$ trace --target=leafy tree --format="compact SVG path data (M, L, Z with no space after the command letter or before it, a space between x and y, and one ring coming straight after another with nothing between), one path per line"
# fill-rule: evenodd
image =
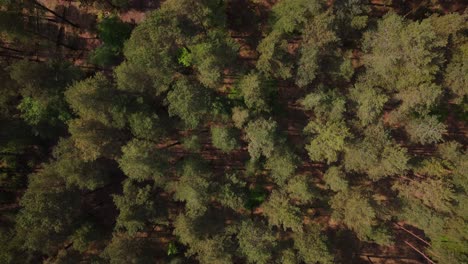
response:
M201 143L199 137L196 135L191 135L193 136L186 137L183 139L183 143L182 143L185 149L192 151L199 151L201 148Z
M207 169L206 164L196 159L191 158L185 161L184 162L179 173L180 177L178 181L169 184L168 189L175 192L173 198L177 201L182 201L186 202L186 214L191 217L201 216L208 208L210 180L211 174Z
M294 235L294 247L298 250L299 256L305 263L334 263L334 259L329 249L327 239L323 234L321 234L320 230L317 226L313 225L312 226L308 226L304 232L296 233Z
M326 55L334 55L332 51L339 39L333 29L334 25L334 18L330 12L322 12L324 13L313 14L312 18L307 20L303 33L303 42L300 51L300 56L298 64L296 79L296 83L299 87L303 87L311 83L317 76L319 72L319 68L322 64L326 63L323 58Z
M95 189L103 186L109 182L109 172L102 162L96 161L86 161L82 159L82 153L75 147L70 139L61 139L58 144L54 149L53 155L56 160L51 164L69 187L75 186L81 189L95 190Z
M241 94L246 105L250 109L254 111L262 112L263 111L267 112L270 110L269 101L270 88L266 82L266 81L261 75L254 73L250 73L250 74L243 76L238 85L240 88Z
M376 180L389 176L402 173L408 169L408 163L409 158L405 149L398 145L390 139L387 133L382 125L370 126L364 131L365 138L351 145L346 148L344 165L347 172L353 171L360 173L366 173L371 179Z
M166 128L162 118L161 118L155 113L147 111L138 111L128 116L128 123L133 135L138 138L143 139L150 140L154 140L158 138L166 133Z
M260 56L256 65L261 72L268 76L278 77L284 79L292 77L292 68L293 66L287 53L287 44L286 37L287 35L304 28L305 24L309 21L309 17L319 14L322 8L319 1L289 0L291 1L282 1L275 5L272 10L272 30L259 44L258 49Z
M307 175L298 175L293 177L288 181L286 188L286 190L292 199L297 199L302 202L304 203L309 202L313 201L312 200L316 195L312 188L308 178Z
M324 176L324 180L329 188L334 191L336 192L341 191L346 191L348 188L348 182L346 179L345 174L340 167L332 166L326 172Z
M262 224L258 222L253 222L250 220L246 220L241 223L238 235L237 236L241 253L246 257L249 262L260 263L267 263L273 258L272 253L276 245L276 239L272 232L267 227Z
M380 244L388 244L390 241L390 237L378 225L378 221L376 217L377 214L370 201L367 197L358 191L346 191L342 192L338 192L330 201L331 208L333 209L333 213L332 217L343 222L347 227L355 232L359 239L367 241L370 240Z
M232 119L236 128L241 129L248 120L249 118L249 113L247 109L244 109L240 107L234 107L232 110Z
M79 215L79 211L80 203L79 194L76 190L65 188L63 182L58 174L53 167L46 165L41 171L30 176L30 181L27 190L21 199L20 204L23 207L18 216L16 223L16 228L19 236L24 238L24 247L28 249L35 250L46 253L50 253L54 250L58 248L59 244L63 243L72 232L72 228Z
M139 181L150 180L154 180L156 185L164 185L168 166L167 158L164 152L157 149L154 143L147 141L134 139L126 144L122 149L123 156L118 160L121 170L130 178Z
M217 198L222 205L232 209L237 210L241 208L245 205L247 197L246 186L246 182L241 179L238 175L234 174L226 174L219 186L217 193Z
M213 146L214 146L224 152L229 152L239 147L239 144L236 138L236 134L234 130L230 128L226 127L213 126L212 128L211 126L211 138Z
M133 235L137 232L143 230L148 223L155 219L156 215L156 209L151 186L147 185L143 187L138 186L130 180L127 180L123 185L123 195L113 195L113 200L115 205L119 211L119 214L116 220L116 229L122 229L126 231L131 235Z
M71 239L73 242L73 248L80 252L85 252L89 247L92 242L98 240L101 236L100 232L99 227L94 224L90 222L85 222L87 223L82 224L74 233L71 237Z
M281 227L285 230L290 228L295 232L302 232L302 220L299 208L298 208L291 204L286 194L279 191L273 191L266 202L262 206L264 214L266 215L270 224L274 226Z
M410 121L405 127L407 133L409 134L411 141L418 143L425 144L436 143L442 141L442 134L446 132L446 125L439 122L435 116L427 116L421 119L414 119Z
M200 227L206 224L206 219L202 218L193 219L183 215L179 215L176 219L174 224L175 228L173 234L177 235L181 243L189 247L186 255L190 256L195 255L200 263L232 263L232 256L230 253L231 250L228 239L228 234L224 235L223 230L218 230L218 233L210 236L200 230Z
M84 119L98 121L107 126L112 127L121 128L126 124L124 98L117 93L109 79L101 73L99 73L94 76L80 82L77 82L65 92L65 98L75 112Z
M349 131L344 122L342 120L338 121L333 121L321 122L311 121L304 129L305 133L312 134L313 136L310 142L306 147L310 158L314 161L321 161L326 160L327 163L331 163L337 161L339 152L343 151L345 146L345 140L351 136Z
M176 81L172 90L168 93L167 97L169 116L177 116L182 119L187 127L191 128L195 128L209 111L210 103L210 96L207 90L200 86L190 83L188 79L183 78Z
M124 42L130 37L131 29L132 31L131 25L120 20L119 16L110 16L106 17L99 22L97 26L98 34L99 38L107 45L113 48L122 49Z
M248 148L249 153L252 159L258 159L262 155L268 158L272 155L274 148L276 137L277 123L271 119L267 120L263 118L259 118L248 123L245 129L246 137L249 143Z
M72 139L76 148L80 150L82 154L82 158L86 161L90 161L95 160L101 157L110 158L115 158L120 152L121 146L126 137L122 132L107 126L100 122L92 120L74 119L69 122L69 130L72 136Z
M364 80L364 81L356 83L350 91L350 96L352 100L356 103L356 114L359 119L362 126L365 126L370 124L377 120L378 117L382 114L384 105L387 102L388 98L378 87L372 86L372 84Z
M450 183L446 182L441 179L433 179L429 178L422 181L411 181L407 183L398 182L394 185L394 189L398 190L400 195L408 199L419 199L423 204L427 206L443 213L446 212L450 212L452 208L452 203L455 199L454 192Z
M323 120L335 120L339 121L345 111L345 104L346 102L344 98L338 95L335 91L331 90L332 91L322 91L314 92L309 94L304 98L300 100L301 105L303 106L305 110L313 110L315 115L319 118Z
M150 247L149 243L146 240L130 236L126 234L122 233L116 233L110 242L102 253L102 257L108 261L112 264L116 264L133 263L138 264L149 263L153 261L155 257L154 252Z
M293 175L297 167L299 162L299 158L292 151L285 147L276 149L271 156L267 160L265 166L267 169L271 170L271 175L277 184L281 186L287 181L289 177Z

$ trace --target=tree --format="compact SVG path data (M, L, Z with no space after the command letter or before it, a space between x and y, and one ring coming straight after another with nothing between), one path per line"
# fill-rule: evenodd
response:
M65 93L65 97L71 108L83 119L98 121L103 124L110 127L122 128L126 125L125 110L125 99L115 89L111 81L107 77L100 73L97 73L96 75L83 81L74 83Z
M439 122L435 116L427 116L425 117L411 120L405 127L407 133L408 133L412 142L423 144L427 144L436 143L442 141L442 136L446 131L446 125Z
M151 248L147 240L142 239L130 236L124 233L115 233L112 238L112 239L103 252L101 256L112 264L116 264L133 263L138 264L149 263L153 261L155 257L154 252Z
M294 247L298 250L299 256L305 263L319 263L323 264L328 263L334 263L334 259L329 249L327 239L320 231L319 226L312 225L307 227L304 232L296 233L294 235Z
M248 110L240 107L234 107L232 110L232 119L236 128L241 129L247 122L249 118L249 114Z
M75 147L81 151L83 160L88 161L92 161L101 157L110 158L116 158L120 152L121 146L127 137L120 131L105 125L100 122L92 120L74 119L69 122L69 128Z
M309 93L307 96L299 101L305 110L313 110L313 111L317 118L319 118L324 121L328 120L332 121L333 120L340 121L342 118L342 116L346 109L345 107L346 101L342 96L338 95L336 91L332 90L328 91L319 90L318 92Z
M143 230L148 224L155 220L157 213L151 186L147 185L140 187L130 180L126 180L123 186L123 195L113 195L113 200L115 205L119 211L119 214L116 220L116 230L124 230L128 232L128 234L133 235L137 232Z
M276 239L272 232L267 227L262 224L258 222L253 222L250 220L246 220L241 223L238 235L237 236L241 253L246 257L248 261L260 264L268 263L272 258L272 254L276 246Z
M361 125L366 126L376 121L379 116L383 113L383 108L385 103L387 102L388 98L378 87L372 85L369 81L363 80L363 81L356 83L350 91L350 96L352 100L356 103L356 114L359 119Z
M376 212L372 205L370 199L358 191L351 190L349 191L338 192L330 201L331 208L333 209L333 218L342 221L347 227L355 232L359 239L366 241L370 240L380 244L388 244L390 241L390 237L379 226L378 220L376 217Z
M408 168L408 162L409 158L406 149L398 145L390 139L387 133L381 124L379 125L369 126L364 133L365 137L359 141L347 147L345 152L344 163L346 171L351 172L366 173L371 179L376 180L389 176L405 172Z
M315 15L319 14L322 9L321 4L317 1L293 0L279 2L272 8L273 18L271 24L271 31L259 44L257 49L260 54L260 56L256 65L259 70L267 76L271 76L286 79L292 77L292 70L293 66L287 52L287 41L286 37L290 34L303 29L305 24L310 21L308 18Z
M211 127L211 138L213 146L219 149L223 152L229 152L239 147L239 144L236 138L236 134L234 130L232 128L224 127L215 126Z
M207 169L206 164L197 159L191 158L184 161L179 172L180 177L178 181L170 183L168 187L169 191L174 191L174 200L186 202L186 214L191 217L199 216L204 214L208 208L208 204L210 196L209 190L210 184L209 180L211 176L210 172Z
M157 149L154 143L147 141L133 139L124 146L122 148L123 155L118 161L121 169L131 179L139 181L152 180L159 186L164 185L166 181L168 165L166 154L161 150Z
M271 175L276 183L281 186L287 181L289 177L293 175L297 167L299 162L299 158L290 150L286 147L282 147L276 149L270 157L266 160L265 168L271 170Z
M334 191L337 192L342 191L346 191L348 188L348 182L345 177L345 174L340 167L332 166L326 172L324 176L324 180L329 188Z
M320 122L312 121L304 128L304 132L313 135L313 136L310 142L306 147L308 153L311 160L316 161L321 161L325 160L328 164L337 161L339 153L344 150L345 144L345 140L351 136L349 131L344 122L342 120L338 121L334 121Z
M216 194L217 199L222 205L234 210L238 210L244 207L247 199L247 195L246 182L240 178L237 174L226 174L222 180L219 184Z
M429 178L422 181L418 181L416 180L408 182L396 182L393 188L399 191L399 195L404 197L407 199L416 199L420 200L423 204L440 212L445 213L451 212L452 208L452 204L455 200L455 196L451 184L441 179L433 179Z
M249 153L252 159L258 159L262 155L268 158L272 155L276 138L277 123L271 119L267 120L263 118L259 118L248 123L245 129L246 137L249 143L248 148Z
M109 182L110 177L108 169L99 161L86 161L82 159L82 153L74 145L72 140L68 139L61 139L56 147L54 148L53 155L55 159L51 164L69 187L73 186L82 189L94 190L105 185L105 184Z
M271 92L271 89L266 82L266 81L261 75L254 73L249 73L241 78L239 82L238 87L240 88L241 94L247 107L253 111L264 112L270 111L269 100L269 96Z
M16 229L19 236L24 238L24 247L28 249L35 250L46 253L50 253L57 249L60 244L64 242L71 233L79 215L80 202L79 193L74 189L69 189L65 187L62 179L53 167L46 165L41 171L30 176L30 182L27 190L21 199L20 203L22 207L16 222Z
M110 66L118 61L120 55L121 55L124 43L130 36L132 29L131 25L120 20L118 16L113 15L113 16L106 17L99 22L97 26L98 33L98 37L103 41L103 44L94 50L90 57L91 62L104 67Z
M286 185L286 190L289 194L289 195L292 199L296 199L303 203L311 202L313 198L317 195L313 190L308 178L307 175L299 175L292 177L288 182L287 187Z
M185 78L181 78L175 82L172 89L167 95L168 111L170 116L177 116L181 118L186 126L190 128L194 128L198 126L200 122L210 109L210 96L208 91L201 86L189 82L189 80Z
M302 219L299 208L296 207L290 203L289 199L286 194L279 191L273 191L270 195L268 199L262 206L264 214L267 216L269 224L274 226L281 227L285 230L290 229L298 233L302 232Z
M231 241L229 241L229 233L224 234L224 230L220 230L215 234L208 235L206 230L201 230L199 229L212 219L198 218L193 219L182 214L176 218L174 224L175 228L173 233L178 237L180 242L188 247L186 254L187 256L191 256L195 255L197 259L200 263L232 263L232 256L230 252L232 250Z

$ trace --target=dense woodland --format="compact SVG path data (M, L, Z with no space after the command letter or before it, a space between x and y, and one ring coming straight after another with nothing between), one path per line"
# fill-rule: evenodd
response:
M323 264L332 263L468 263L468 164L466 123L468 116L468 10L464 1L308 0L174 0L159 1L93 0L70 1L0 0L0 263L195 263L210 264L233 263Z

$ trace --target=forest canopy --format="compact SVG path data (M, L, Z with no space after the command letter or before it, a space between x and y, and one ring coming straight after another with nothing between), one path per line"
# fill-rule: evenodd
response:
M468 263L468 136L468 7L463 1L399 1L339 0L181 0L147 1L109 0L104 1L0 0L0 210L0 263L202 263L313 264L344 263L430 263L451 264Z

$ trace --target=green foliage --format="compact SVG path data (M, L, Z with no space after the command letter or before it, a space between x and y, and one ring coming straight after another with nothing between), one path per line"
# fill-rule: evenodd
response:
M346 191L348 188L348 181L346 180L346 176L344 172L343 172L341 168L335 166L331 166L326 172L324 176L324 180L329 188L334 191L337 192L342 191Z
M356 83L350 91L350 96L352 100L356 103L356 114L359 119L361 125L364 126L368 125L372 123L382 114L384 105L387 102L388 98L378 87L374 87L370 84L364 81Z
M115 264L134 263L138 264L149 263L153 261L155 256L153 251L147 241L139 238L133 237L123 234L116 233L110 242L107 246L101 256L111 264Z
M269 224L274 226L281 227L285 230L290 229L296 232L302 232L302 219L299 208L291 204L286 194L282 193L278 191L273 191L270 195L268 199L262 206L264 214L267 216Z
M277 123L272 119L267 120L263 118L260 118L256 120L250 121L245 129L246 137L248 141L248 150L251 157L253 160L260 158L262 155L268 158L272 155L274 149L276 137Z
M151 142L134 139L122 148L122 157L118 160L120 168L130 178L137 181L152 180L154 181L156 185L164 185L168 167L167 158L164 152L156 148L155 144Z
M70 106L78 115L84 119L98 121L107 126L121 128L126 124L125 116L124 97L120 95L115 89L111 81L107 77L100 73L99 73L92 77L82 81L74 83L65 93L65 97Z
M328 242L325 236L321 234L320 230L318 226L312 225L313 226L308 226L304 232L296 233L294 236L294 247L298 250L299 254L299 258L303 260L306 263L319 263L323 264L330 263L334 263L334 258L330 251L328 246Z
M100 237L100 231L98 227L92 223L86 222L78 228L75 232L71 237L71 238L73 242L73 248L80 252L85 252L89 247L92 242L98 240Z
M262 224L257 222L252 222L251 220L247 220L242 222L237 237L239 243L240 251L247 259L250 262L261 264L269 263L272 257L272 254L276 245L276 238L268 228Z
M254 111L262 112L263 111L268 112L270 109L269 102L269 97L270 89L267 84L265 79L261 75L253 73L251 73L241 78L238 85L240 88L241 94L246 105L250 109Z
M234 210L238 210L242 208L246 204L247 198L246 186L246 182L241 179L235 174L226 174L224 179L217 192L217 198L220 202L223 205ZM259 204L264 201L264 197L263 200L257 202ZM252 207L248 209L252 209Z
M16 223L16 228L19 237L25 238L23 246L28 249L49 253L58 248L59 244L63 243L70 234L79 214L79 207L80 203L79 194L76 190L64 188L64 184L57 172L52 166L46 166L39 172L30 176L30 182L27 190L21 199L20 204L23 207L18 216Z
M204 214L208 208L209 197L210 198L208 189L210 184L209 181L211 175L207 168L206 164L196 159L189 159L184 161L179 173L180 177L178 181L169 184L168 189L174 192L174 199L178 201L182 201L186 202L186 214L191 217L196 217Z
M241 129L247 122L249 118L249 113L247 109L245 109L238 107L234 107L232 110L232 119L236 128Z
M409 121L405 128L407 133L408 133L411 140L416 143L425 144L436 143L442 141L442 136L446 131L446 125L439 122L435 116L427 116L421 119L414 119Z
M181 50L180 54L178 58L178 62L182 65L186 67L187 67L191 66L192 62L192 56L189 50L185 47L184 46Z
M190 83L188 79L183 78L176 81L172 90L167 94L168 110L170 116L176 116L180 117L188 128L193 128L197 127L205 115L209 112L210 102L210 93L204 88L195 84Z
M201 149L201 145L199 137L197 135L194 135L183 138L183 143L182 143L184 147L185 148L190 151L198 151Z
M340 96L334 91L327 91L329 92L322 91L314 92L309 94L304 98L299 101L305 110L313 110L314 114L319 118L323 120L338 120L342 119L342 116L345 111L345 106L346 102L344 98Z
M119 16L110 16L103 19L98 23L97 27L98 31L98 35L101 40L112 49L118 51L122 49L124 43L130 36L132 30L131 25L120 20Z
M316 195L317 194L313 191L307 175L297 175L299 176L295 176L289 180L286 189L292 199L296 199L304 203L311 202L312 200Z
M236 134L234 130L232 128L224 127L213 126L212 128L211 126L211 138L213 146L219 149L223 152L229 152L239 147L239 143L237 140Z
M71 133L74 144L81 152L83 160L88 161L92 161L101 157L114 158L119 155L124 136L121 132L105 125L97 121L92 120L74 119L69 122L69 132Z
M268 158L266 162L265 167L271 171L271 175L276 183L281 186L287 181L289 177L293 175L297 167L299 162L299 158L290 150L285 147L279 148L273 152L273 154Z
M409 159L406 149L398 145L389 138L389 136L382 125L369 126L365 131L365 138L346 148L344 165L347 172L352 171L360 173L366 173L371 179L376 180L389 176L405 172L409 168L407 163Z
M141 139L154 140L165 134L165 127L158 115L154 113L144 112L137 112L129 115L128 120L129 126L134 136Z
M109 172L105 166L98 161L86 161L82 159L82 153L75 147L70 139L61 139L54 149L53 154L55 160L52 164L57 172L63 179L68 187L77 187L81 189L94 190L105 185L110 179Z
M375 211L371 204L371 201L364 195L358 191L342 191L344 192L339 192L331 199L330 204L333 210L332 218L342 221L347 227L355 232L359 239L367 241L370 240L380 244L387 244L391 241L388 235L382 234L377 225L378 225Z
M156 211L151 185L147 185L142 187L138 186L130 180L127 180L123 185L123 195L113 195L113 200L115 205L119 211L119 214L116 220L116 229L119 230L121 229L126 231L131 235L132 235L139 231L143 230L148 222L154 219Z
M339 153L344 150L345 144L345 140L351 136L351 135L343 120L333 121L321 122L311 121L304 129L305 133L313 135L311 141L306 147L308 153L311 160L316 161L321 161L325 160L328 164L337 161Z
M259 186L255 186L257 187L252 188L249 190L247 200L245 204L245 208L251 210L259 206L265 201L268 196L268 193L263 189Z

